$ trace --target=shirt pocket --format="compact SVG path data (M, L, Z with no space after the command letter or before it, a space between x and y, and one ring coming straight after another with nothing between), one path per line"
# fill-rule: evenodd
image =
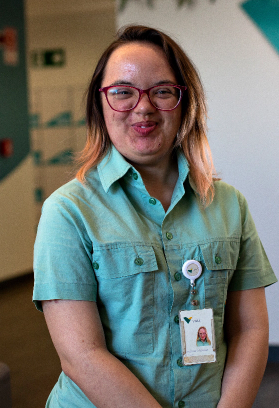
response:
M239 239L233 240L220 240L200 245L203 259L204 267L203 275L204 279L205 298L204 300L205 308L212 308L214 313L215 334L217 348L223 339L223 330L225 311L225 306L228 288L230 281L236 268L239 252Z
M147 245L114 244L99 246L93 250L93 265L97 279L98 285L98 295L97 299L98 307L104 330L108 349L114 354L123 358L132 354L137 355L148 354L152 353L154 348L153 343L154 297L154 272L158 270L156 258L153 248Z

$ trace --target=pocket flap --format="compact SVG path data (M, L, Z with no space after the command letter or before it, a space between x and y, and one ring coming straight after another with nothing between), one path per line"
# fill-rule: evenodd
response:
M219 270L226 269L235 270L236 268L238 258L239 254L239 240L233 240L229 241L216 241L200 245L200 247L207 270Z
M135 245L119 244L113 243L115 244L94 247L93 254L93 266L96 276L108 279L126 277L140 273L158 270L157 260L152 246L148 245Z

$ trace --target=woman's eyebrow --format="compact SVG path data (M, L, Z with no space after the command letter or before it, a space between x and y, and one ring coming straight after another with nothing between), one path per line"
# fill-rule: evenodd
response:
M113 84L112 82L110 86L119 85L123 85L134 86L133 83L132 83L128 81L120 80L116 80L118 81L114 81Z
M163 81L159 81L154 84L154 86L161 85L169 84L170 85L176 85L176 83L170 80L161 80Z
M131 86L135 86L132 82L121 80L117 80L110 84L110 86L125 85ZM163 85L167 84L171 85L175 85L177 84L173 81L169 80L162 80L155 82L153 86Z

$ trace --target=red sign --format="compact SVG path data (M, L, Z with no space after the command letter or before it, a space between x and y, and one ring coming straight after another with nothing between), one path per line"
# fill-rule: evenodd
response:
M18 49L18 38L17 31L15 28L11 27L7 27L1 32L0 33L0 47L2 44L4 53L3 54L4 60L4 64L9 65L17 65L18 63L18 54L19 56Z
M7 158L12 156L13 154L13 141L10 139L4 139L0 140L0 155Z

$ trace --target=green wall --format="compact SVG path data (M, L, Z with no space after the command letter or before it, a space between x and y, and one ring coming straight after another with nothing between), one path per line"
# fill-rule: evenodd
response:
M26 66L25 45L24 18L24 9L23 0L0 0L0 38L6 27L11 27L17 29L18 47L18 63L15 65L9 65L4 62L4 46L0 44L0 141L7 138L13 140L14 152L11 157L5 158L0 155L0 181L16 168L24 158L28 155L30 148L28 129L28 114L27 91Z

